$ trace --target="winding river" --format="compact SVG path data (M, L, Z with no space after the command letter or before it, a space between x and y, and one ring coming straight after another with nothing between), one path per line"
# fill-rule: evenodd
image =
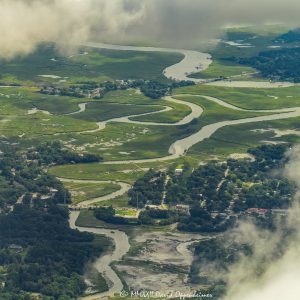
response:
M121 260L124 255L129 251L130 247L128 236L123 231L100 228L76 227L76 221L79 216L80 211L71 211L70 214L70 221L69 221L71 229L76 229L82 232L88 232L94 234L100 235L104 235L113 240L115 247L114 251L110 254L105 255L100 257L94 262L93 266L97 271L103 275L110 285L109 291L107 292L91 295L84 297L85 300L93 300L100 299L105 297L112 296L117 293L121 292L123 288L123 284L118 276L111 267L111 262Z
M185 155L188 150L195 145L210 137L219 129L228 126L267 121L286 119L300 116L300 107L283 109L265 110L248 110L237 107L214 97L201 95L186 95L185 96L201 97L225 107L240 111L263 113L268 113L269 115L254 117L218 122L204 126L197 132L185 138L176 141L170 146L168 151L170 155L163 157L151 159L132 160L120 161L114 161L104 162L104 164L121 164L140 163L155 162L173 160ZM193 104L195 105L191 106L192 112L188 118L192 120L201 116L203 110L200 106ZM150 125L146 122L140 122L129 120L132 116L117 119L118 122L145 124ZM178 123L172 124L150 123L151 125L168 126L174 126L183 125L179 121ZM182 104L188 105L192 104L186 101L180 100ZM169 96L169 101L173 100L178 101ZM197 110L194 106L198 106ZM116 121L115 119L110 121Z
M206 83L210 85L228 87L237 87L260 88L274 88L287 87L299 85L289 82L249 81L235 81L227 80L215 81L207 83L207 80L188 77L191 75L206 70L212 62L212 57L210 54L197 51L181 49L150 47L126 46L120 45L116 45L92 42L88 42L81 45L84 46L93 48L123 51L152 52L180 53L185 57L180 62L166 68L163 72L164 76L171 80L182 81L192 81L196 83Z
M265 121L291 118L300 116L300 108L294 108L271 110L255 110L256 112L275 113L270 115L219 122L202 127L197 133L183 139L177 141L170 146L169 151L170 155L165 157L141 160L105 162L105 164L120 164L139 163L152 161L155 162L175 159L181 156L194 145L213 135L219 129L226 126ZM70 223L72 228L92 233L105 235L113 240L116 248L113 254L100 257L93 265L100 273L105 275L105 277L112 285L109 292L87 296L85 299L90 300L94 300L121 292L123 288L123 285L116 273L111 269L110 264L114 261L119 261L128 251L130 246L128 242L128 238L124 232L119 230L109 230L102 228L84 228L75 226L76 220L80 212L71 212L70 219ZM166 100L187 105L192 109L191 114L175 124L155 123L150 123L151 125L166 126L177 126L181 124L186 124L190 122L195 118L200 117L204 110L199 106L182 100L176 100L169 96ZM83 202L76 206L80 208L85 208L89 207L95 203L100 201L113 199L125 193L130 189L130 185L119 182L114 182L121 186L120 190L107 196L101 197ZM191 95L194 97L203 97L227 108L234 109L238 111L251 111L234 106L217 98L203 95ZM134 115L110 120L100 124L99 122L99 131L109 122L119 122L143 124L150 124L141 122L129 120ZM178 248L178 253L188 253L188 247L192 242L182 243ZM62 181L101 183L103 181L94 181L65 179L61 178Z
M183 139L175 141L169 148L169 155L161 158L137 160L106 162L103 164L128 164L133 163L156 162L176 159L185 154L193 146L212 136L217 130L223 127L249 123L286 119L300 116L300 107L293 108L272 110L255 110L255 112L270 113L269 115L218 122L204 126L197 132ZM83 297L87 300L94 300L109 296L122 291L123 285L120 279L110 266L113 261L119 261L128 252L130 247L128 237L123 231L100 228L91 228L77 227L75 223L79 215L78 211L70 213L70 226L71 228L96 234L104 235L112 239L115 245L115 249L112 254L105 255L96 260L94 267L107 279L110 284L109 292ZM165 69L163 73L168 78L176 80L191 80L188 75L207 69L212 61L209 54L188 50L160 48L110 45L98 43L87 43L83 46L105 49L129 51L162 52L182 53L184 57L182 61ZM166 107L160 111L117 118L97 123L98 128L94 130L78 132L81 134L103 130L108 122L118 122L139 124L155 126L177 126L190 123L194 119L200 117L204 110L199 106L190 102L176 99L172 97L166 97L165 100L172 102L189 106L193 112L178 122L171 124L164 123L144 122L132 120L135 117L142 116L169 111L171 107ZM219 86L239 86L271 88L276 88L294 85L287 83L253 82L222 82L209 83ZM124 183L117 182L121 187L118 192L102 197L83 202L77 207L89 207L96 202L113 199L125 193L129 190L130 186ZM225 107L239 111L250 111L232 105L216 98L203 95L189 95L196 97L202 97ZM187 248L192 242L182 243L178 248L179 253L187 253ZM87 103L83 103L79 105L79 110L71 114L84 112L86 108ZM76 182L86 182L101 183L101 181L83 181ZM204 81L197 79L191 79L198 83ZM66 181L69 179L60 179ZM75 182L76 180L69 180Z
M146 47L126 46L106 44L100 43L89 42L82 45L84 46L94 48L113 50L122 51L127 51L150 52L156 52L179 53L185 57L180 62L166 68L163 73L167 78L180 81L183 80L191 80L197 82L202 82L202 80L188 78L187 76L200 71L207 69L212 62L212 59L210 54L190 50L166 48Z
M103 201L111 200L123 195L129 191L131 187L132 186L124 182L118 181L119 182L111 181L107 181L87 180L79 180L62 178L58 178L59 180L63 182L78 183L90 183L97 184L110 183L115 184L120 186L119 190L110 194L84 201L77 204L72 207L72 206L69 208L78 208L82 209L91 207L92 206L96 203Z

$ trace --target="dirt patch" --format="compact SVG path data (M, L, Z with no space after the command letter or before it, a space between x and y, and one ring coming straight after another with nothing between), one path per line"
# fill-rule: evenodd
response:
M170 292L177 291L186 292L190 290L191 286L187 282L187 275L178 274L166 272L157 272L148 268L136 266L132 266L118 265L117 269L124 274L125 272L125 279L127 284L131 290L149 290L163 292Z
M300 136L300 131L296 130L279 130L278 129L274 130L274 131L276 135L275 137L282 137L288 135L295 135Z
M117 265L117 269L121 272L125 281L132 289L136 290L143 289L163 292L168 291L177 291L188 292L192 287L188 280L188 275L193 259L193 255L192 248L194 243L204 238L204 237L198 234L169 233L159 232L147 232L139 235L133 238L132 244L134 248L122 263Z
M251 155L246 153L234 153L230 155L229 158L237 160L242 159L253 159L255 158Z

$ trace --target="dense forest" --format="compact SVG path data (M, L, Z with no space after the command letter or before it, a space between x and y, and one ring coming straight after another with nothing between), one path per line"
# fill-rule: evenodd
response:
M176 223L179 219L180 217L180 213L176 212L173 210L163 209L159 209L151 208L147 207L146 209L142 211L139 215L139 220L140 224L147 225L165 226L168 225Z
M300 82L300 64L299 60L300 56L300 50L299 46L300 38L300 30L296 29L288 32L277 37L270 41L270 48L260 52L251 57L240 57L238 54L234 56L223 58L225 60L244 65L250 66L260 71L260 75L273 81L286 81L298 83ZM247 33L243 39L243 40L247 40Z
M274 81L288 81L297 83L300 82L300 48L281 48L283 49L264 51L259 53L257 56L249 58L238 59L238 63L250 66L260 71L261 75L264 77Z
M297 30L291 30L286 33L281 35L274 40L275 43L288 43L299 42L300 40L300 29L295 29Z
M70 202L70 194L63 186L60 181L53 176L46 173L41 165L44 160L33 160L29 159L31 153L19 153L12 151L1 154L0 159L0 212L9 212L16 203L23 203L31 205L35 202L37 202L51 198L56 203L66 203Z
M93 155L80 155L62 148L60 142L53 142L39 145L30 149L25 152L19 152L15 149L11 149L5 152L0 155L0 211L6 212L10 210L13 205L17 203L30 203L44 199L50 198L57 203L63 203L65 204L70 202L70 194L56 177L48 174L44 171L45 167L58 164L77 163L93 162L101 160L101 158Z
M215 161L210 162L192 171L187 168L183 169L181 174L176 174L172 169L164 173L151 170L136 182L129 194L130 198L129 203L133 206L141 208L148 205L161 205L163 200L168 206L168 212L160 212L165 216L158 217L156 212L148 209L140 214L140 220L141 224L164 225L178 222L178 229L183 231L202 232L221 232L234 225L237 219L247 211L251 212L261 209L266 213L274 209L283 209L289 208L296 190L295 185L280 175L280 172L273 172L282 168L286 162L285 153L290 145L264 145L248 151L251 158L239 160L229 159L225 162ZM160 206L159 210L167 209Z
M294 195L296 191L295 185L281 176L279 172L277 174L271 170L280 170L285 163L286 158L284 154L289 146L283 145L264 145L255 149L250 149L249 152L253 157L253 159L236 160L230 159L223 163L217 162L212 162L200 167L190 175L184 176L180 179L174 178L169 183L166 201L172 204L177 199L174 195L174 189L178 190L178 180L180 180L181 189L184 189L183 193L179 199L183 199L183 203L190 205L190 215L180 220L178 228L182 230L193 231L223 231L234 223L234 219L247 210L253 208L270 210L275 208L284 209L290 206Z
M137 180L128 194L130 197L129 204L135 207L139 208L143 208L147 204L160 205L162 201L163 197L165 178L165 174L162 172L157 172L151 169L151 170L147 172L144 176Z
M94 256L98 255L103 249L99 246L93 246L93 236L89 234L76 231L70 229L68 223L68 211L48 201L47 208L37 202L33 208L25 205L16 205L11 213L4 215L0 215L0 264L5 271L5 275L2 275L5 284L3 290L0 290L0 294L9 291L17 293L19 291L31 292L53 297L48 299L74 299L84 292L85 286L82 276L85 263Z
M71 230L68 223L68 210L59 204L70 202L70 194L56 178L45 173L44 168L46 163L55 164L61 161L59 157L66 158L65 151L61 152L58 145L46 160L43 153L33 156L37 149L32 149L28 152L18 152L14 148L0 155L0 249L0 299L15 300L24 300L31 299L31 293L37 293L41 295L41 299L58 300L66 300L73 299L82 294L85 289L83 278L84 264L105 249L103 244L95 243L92 235ZM50 145L37 146L47 150Z

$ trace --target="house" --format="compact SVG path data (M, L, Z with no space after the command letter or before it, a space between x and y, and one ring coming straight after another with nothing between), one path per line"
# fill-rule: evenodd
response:
M24 248L20 245L14 244L10 244L8 248L11 250L13 250L17 252L21 252L23 249Z
M191 213L190 212L190 206L188 205L181 205L183 204L179 205L179 204L175 206L175 209L178 211L183 212L187 214Z
M255 213L261 216L265 216L270 210L269 209L255 208L249 208L247 211L248 215L249 214Z
M178 176L182 175L183 171L183 169L175 169L175 175Z
M271 209L272 213L280 216L287 216L288 212L288 210L286 209L272 209L272 211Z

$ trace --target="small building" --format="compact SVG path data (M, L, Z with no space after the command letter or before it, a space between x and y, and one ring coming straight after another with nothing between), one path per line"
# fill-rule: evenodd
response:
M286 209L273 209L271 210L273 214L275 214L279 216L287 216L288 214L288 210Z
M183 169L178 169L180 168L176 169L175 170L175 175L178 176L182 175L183 173Z
M161 210L166 210L160 205L148 205L148 203L145 207L150 209Z
M20 245L14 244L10 244L8 248L11 250L13 250L17 252L21 252L23 249L24 248Z
M179 204L175 206L175 209L178 211L183 212L189 214L190 212L190 207L189 205L185 205Z
M255 208L249 208L247 211L248 215L249 214L255 213L261 216L265 216L269 211L269 209Z

